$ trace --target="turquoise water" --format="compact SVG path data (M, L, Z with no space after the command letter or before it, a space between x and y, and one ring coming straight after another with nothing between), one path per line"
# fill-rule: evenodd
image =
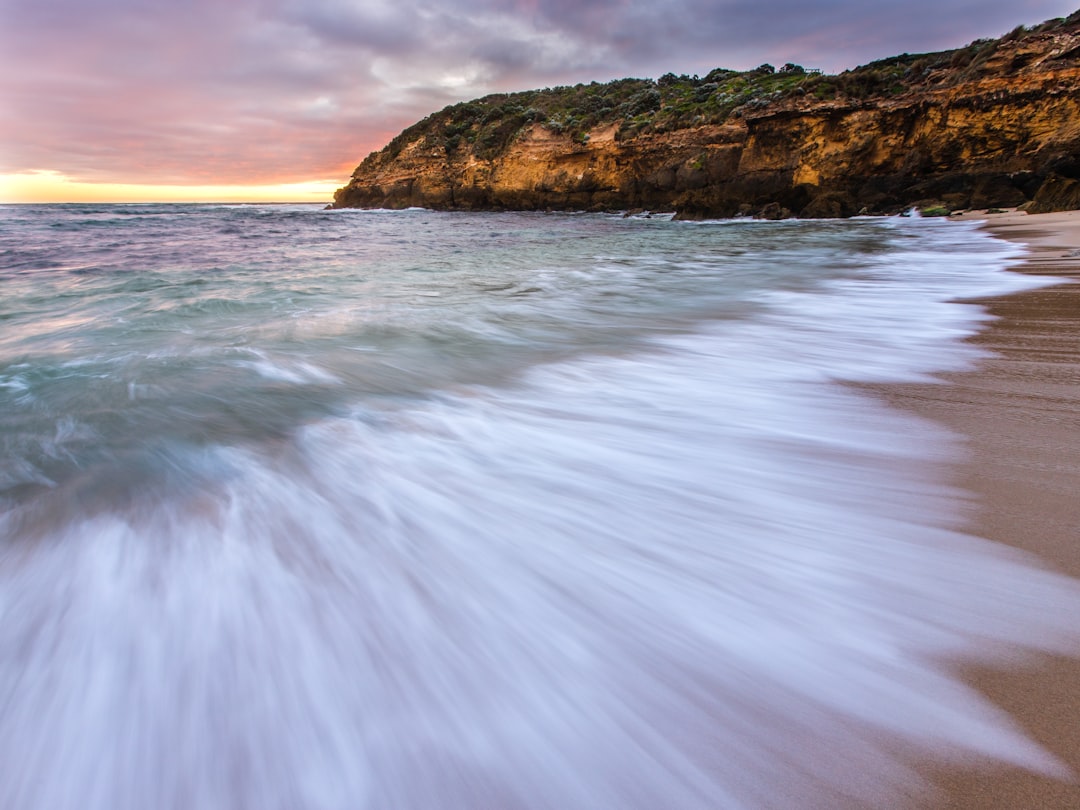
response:
M978 360L964 340L985 316L962 299L1036 283L1004 271L1020 254L968 225L902 218L830 222L682 222L597 215L323 211L313 206L10 206L0 208L0 703L0 808L830 807L901 804L920 792L914 757L986 757L1051 772L1058 766L953 678L944 661L1014 656L1023 649L1076 652L1080 588L964 531L966 494L948 486L946 463L962 454L962 438L885 406L844 382L923 380Z

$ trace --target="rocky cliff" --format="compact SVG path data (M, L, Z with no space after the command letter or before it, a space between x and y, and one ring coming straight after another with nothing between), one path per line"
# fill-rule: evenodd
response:
M633 79L492 96L448 107L405 130L383 149L368 156L335 196L334 207L425 207L441 209L677 210L684 217L739 215L825 217L897 212L913 205L950 209L1026 206L1035 211L1080 208L1080 11L1065 18L951 51L890 57L832 77L791 64L739 72L716 69L703 78L668 74L656 81Z

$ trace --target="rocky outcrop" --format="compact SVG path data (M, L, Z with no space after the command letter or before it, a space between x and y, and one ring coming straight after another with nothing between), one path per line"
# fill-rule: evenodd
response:
M677 210L682 217L759 216L843 217L861 213L893 213L918 204L955 209L1009 207L1029 203L1040 211L1080 207L1080 14L953 51L893 57L832 77L788 65L778 71L766 65L749 72L716 70L704 78L666 75L657 81L633 80L490 97L447 108L405 131L381 151L369 155L335 196L334 207L421 207L472 210Z
M1080 209L1080 180L1061 176L1056 174L1052 174L1042 184L1037 192L1033 201L1026 209L1030 213L1046 213L1055 211L1072 210Z

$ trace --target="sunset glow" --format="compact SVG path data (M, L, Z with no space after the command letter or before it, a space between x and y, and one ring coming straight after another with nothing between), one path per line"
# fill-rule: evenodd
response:
M341 186L343 181L317 180L299 183L263 185L157 185L131 183L93 183L77 182L56 171L41 170L14 174L0 175L0 203L55 203L59 202L118 203L167 202L325 202L331 199L335 189Z

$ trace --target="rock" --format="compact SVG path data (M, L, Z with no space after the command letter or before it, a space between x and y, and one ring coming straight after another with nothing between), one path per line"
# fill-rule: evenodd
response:
M974 186L966 204L958 207L977 208L1012 208L1022 204L1027 201L1028 197L1020 186L1010 176L1003 174L987 174L975 179Z
M1030 205L1026 206L1026 210L1033 214L1080 209L1080 180L1062 176L1057 174L1052 174L1041 186Z
M818 195L805 207L800 211L799 216L805 218L835 218L852 216L854 212L863 213L869 212L867 208L857 209L851 195L845 192L826 192Z
M779 220L791 217L791 211L783 207L777 202L771 202L766 205L757 213L756 217L760 219L771 220Z

